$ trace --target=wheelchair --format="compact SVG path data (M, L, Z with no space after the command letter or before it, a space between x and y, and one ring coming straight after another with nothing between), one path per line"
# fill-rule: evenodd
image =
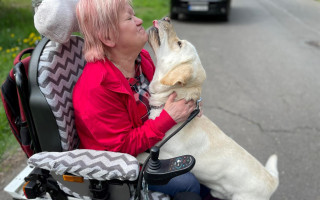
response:
M171 198L167 195L148 190L147 184L165 184L172 178L191 170L195 163L193 156L182 156L166 160L158 160L159 148L155 147L151 149L150 155L140 170L140 163L133 156L123 153L82 149L76 149L79 142L74 121L74 113L72 103L72 90L85 65L85 61L82 53L83 39L79 36L71 36L68 42L62 44L43 37L32 53L28 71L25 70L24 65L19 64L15 66L14 71L18 92L31 136L33 149L35 154L28 159L28 165L5 189L15 199L55 199L59 200L74 199L114 200L135 199L163 200ZM186 167L168 168L174 163L182 159L187 159L190 164ZM198 199L193 194L188 193L179 195L181 199Z

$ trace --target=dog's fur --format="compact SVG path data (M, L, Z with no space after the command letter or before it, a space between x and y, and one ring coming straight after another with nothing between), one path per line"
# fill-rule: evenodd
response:
M195 118L175 136L168 141L161 149L160 158L169 158L181 155L189 154L194 156L196 160L196 164L192 171L199 181L211 189L212 196L222 199L239 200L268 200L277 188L279 180L277 166L277 155L272 155L269 159L265 167L244 149L221 131L218 127L205 116ZM156 106L164 105L168 97L174 90L177 94L177 99L196 100L200 98L201 90L201 86L206 77L205 72L195 48L192 44L184 40L180 40L177 36L170 21L168 18L156 21L158 25L149 29L149 42L155 54L156 60L156 70L152 81L149 88L151 93L150 104ZM150 118L155 118L160 114L162 109L151 109ZM167 132L165 137L169 136L181 123L180 123ZM139 154L138 159L142 161L146 157Z

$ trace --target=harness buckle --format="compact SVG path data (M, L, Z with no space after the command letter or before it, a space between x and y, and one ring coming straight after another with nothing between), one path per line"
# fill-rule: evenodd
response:
M196 109L200 109L200 102L202 101L202 97L200 97L196 102Z

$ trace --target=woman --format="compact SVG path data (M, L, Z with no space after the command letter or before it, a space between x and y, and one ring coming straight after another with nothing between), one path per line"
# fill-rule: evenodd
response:
M135 156L149 149L162 139L167 131L177 123L185 121L195 108L195 102L186 102L185 100L175 101L176 93L171 94L160 116L153 120L148 119L149 110L148 99L149 95L148 86L154 74L155 67L148 52L143 48L149 38L142 25L143 21L135 16L130 0L80 0L77 6L77 17L81 31L84 37L84 54L87 64L73 91L73 101L75 113L76 128L81 141L80 148L104 150L127 153ZM162 192L174 196L179 192L188 191L200 194L200 185L191 172L171 180L167 186L150 186L149 189Z

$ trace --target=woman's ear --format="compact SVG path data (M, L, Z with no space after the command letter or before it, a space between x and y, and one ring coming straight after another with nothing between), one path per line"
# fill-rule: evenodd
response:
M110 47L114 47L115 45L115 44L114 40L107 38L109 39L105 39L101 40L106 46Z
M113 34L109 34L109 37L99 35L100 42L101 40L103 43L104 44L108 47L114 47L116 42L115 41L114 37L115 38L114 36L113 38Z

